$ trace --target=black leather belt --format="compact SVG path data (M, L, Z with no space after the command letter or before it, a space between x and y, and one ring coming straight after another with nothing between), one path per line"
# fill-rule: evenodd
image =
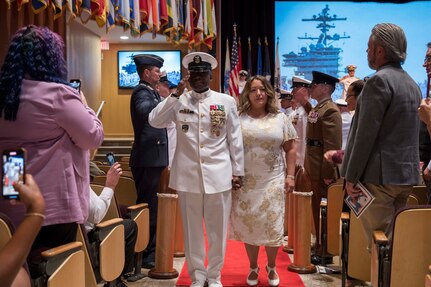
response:
M306 143L308 146L319 147L323 147L323 142L319 140L307 139L306 138Z

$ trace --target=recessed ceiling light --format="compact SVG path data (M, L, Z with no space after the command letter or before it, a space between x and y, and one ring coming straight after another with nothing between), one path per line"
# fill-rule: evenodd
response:
M129 37L127 36L120 36L120 39L125 40L129 39Z

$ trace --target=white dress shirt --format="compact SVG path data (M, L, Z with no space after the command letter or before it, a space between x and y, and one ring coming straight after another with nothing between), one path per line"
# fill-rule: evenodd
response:
M107 212L111 202L112 198L114 194L114 190L108 187L104 187L104 188L99 196L90 188L89 214L89 215L87 220L85 224L85 228L87 232L93 229L96 224L100 223L105 216Z

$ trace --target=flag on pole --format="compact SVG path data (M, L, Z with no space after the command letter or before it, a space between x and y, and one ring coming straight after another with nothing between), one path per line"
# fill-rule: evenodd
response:
M238 54L237 36L236 33L236 24L234 24L233 27L234 32L233 39L232 47L231 62L231 67L229 83L229 91L230 95L236 98L240 97L239 96L238 73L239 75Z
M269 82L271 78L270 57L269 52L269 50L267 38L265 35L265 40L264 45L265 43L265 52L264 67L263 74Z
M227 38L226 40L226 53L225 60L224 79L224 93L229 94L229 82L231 66L230 63L229 44L229 42Z
M251 76L252 74L252 63L251 46L251 39L252 38L248 37L248 45L247 62L247 67L248 75Z
M275 54L276 53L274 73L274 87L276 94L277 98L279 97L280 87L280 71L279 52L279 37L277 37L276 50Z
M257 57L258 55L257 62L257 70L256 74L259 75L263 75L262 67L262 63L261 48L261 42L259 37L258 39L258 53Z
M242 38L238 37L238 71L240 71L243 69L242 60L242 56L241 43L241 39Z

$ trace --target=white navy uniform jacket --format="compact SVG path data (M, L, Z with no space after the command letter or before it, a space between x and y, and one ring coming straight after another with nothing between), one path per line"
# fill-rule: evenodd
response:
M209 90L203 93L198 93L191 91L184 94L178 99L171 96L156 106L149 115L149 122L151 126L158 128L166 127L168 123L172 121L176 124L177 134L177 146L171 168L169 187L178 191L212 194L232 189L232 175L239 176L244 176L244 157L242 136L236 103L232 96Z

